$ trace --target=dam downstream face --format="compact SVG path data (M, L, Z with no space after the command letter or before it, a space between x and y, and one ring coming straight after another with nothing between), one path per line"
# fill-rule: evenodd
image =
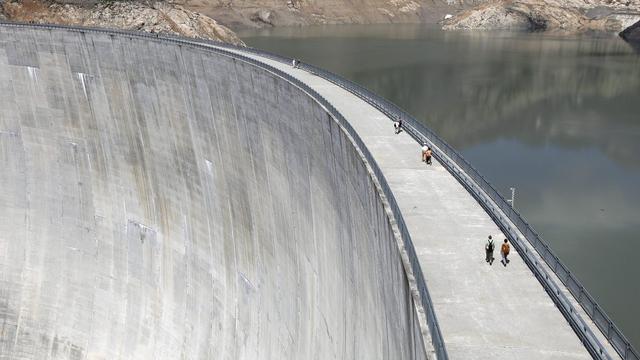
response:
M328 359L423 359L424 353L413 303L389 221L363 162L350 141L326 111L300 89L261 68L210 51L170 43L116 35L0 26L0 277L0 359Z

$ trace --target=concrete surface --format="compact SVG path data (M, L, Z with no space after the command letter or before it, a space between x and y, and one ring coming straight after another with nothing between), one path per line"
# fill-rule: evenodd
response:
M0 359L425 359L413 303L391 226L363 162L343 132L318 104L291 84L254 66L190 47L121 36L35 29L0 28ZM462 316L472 303L459 297L458 285L452 282L450 291L436 286L438 302L448 335L455 335L467 322L454 325L453 320L465 319L475 327L474 319L490 314L484 307ZM378 154L399 139L397 156L406 160L407 170L424 175L415 182L432 181L435 169L414 169L415 145L400 137L385 137L390 124L375 121L366 137ZM443 201L441 216L452 216L444 201L449 195L464 199L455 206L467 206L483 227L481 233L494 229L454 181L441 172L442 189L424 194ZM462 266L475 252L450 260L461 264L457 279L436 267L451 264L448 258L424 256L434 285L467 278ZM440 253L442 243L429 236L421 237L420 250ZM433 235L447 224L408 216ZM494 276L525 276L514 257L514 266L506 269L493 268ZM538 297L553 321L560 323L547 300ZM556 344L570 337L559 323ZM372 119L365 112L354 124L361 128ZM537 296L534 280L523 279ZM517 318L511 306L505 321ZM505 290L494 301L514 294ZM543 338L534 337L529 343L538 345ZM448 309L444 303L465 303ZM468 336L475 346L478 336ZM525 307L533 301L522 298Z
M331 103L348 119L373 155L384 174L397 200L417 251L432 299L449 355L451 359L587 359L591 357L559 310L512 246L509 264L505 267L500 264L499 244L505 237L483 209L453 176L436 161L430 167L420 161L421 154L419 145L405 133L394 135L392 123L385 115L345 90L321 78L259 55L251 55L296 77L317 91ZM494 256L497 260L490 267L485 261L484 245L488 235L492 235L497 246Z

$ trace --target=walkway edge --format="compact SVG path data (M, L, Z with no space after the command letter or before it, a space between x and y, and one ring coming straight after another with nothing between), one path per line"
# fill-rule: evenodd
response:
M507 236L521 254L525 262L554 302L592 356L597 359L611 359L615 357L632 360L640 360L638 353L600 306L540 237L489 183L485 178L481 175L456 151L442 139L411 116L393 104L357 84L311 65L303 64L304 69L337 85L357 96L378 109L391 119L400 118L404 120L403 128L420 144L426 142L435 150L434 155L459 182L478 202Z

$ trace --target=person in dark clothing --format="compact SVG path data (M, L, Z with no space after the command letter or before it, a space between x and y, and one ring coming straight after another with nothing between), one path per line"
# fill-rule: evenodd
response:
M399 134L402 130L402 123L403 125L402 119L399 118L394 122L395 134Z
M486 258L486 262L490 265L492 265L494 258L493 254L494 250L494 243L492 239L492 236L489 236L488 239L487 243L485 246Z

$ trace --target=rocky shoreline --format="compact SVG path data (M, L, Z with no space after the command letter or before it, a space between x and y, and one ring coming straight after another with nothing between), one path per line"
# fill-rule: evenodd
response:
M232 31L215 20L206 16L169 2L150 2L120 1L93 3L83 2L79 4L60 3L35 0L11 1L0 2L0 18L9 21L37 23L48 23L142 31L153 33L170 34L225 42L237 45L244 45L241 39Z
M574 33L600 32L617 33L640 51L640 1L636 0L368 0L364 2L347 2L343 0L236 0L226 2L207 0L132 1L63 0L0 0L0 19L23 22L52 23L113 28L171 34L221 41L243 46L242 40L229 28L240 29L279 26L329 24L412 23L441 23L444 30L489 30L493 29Z
M202 0L175 0L185 7L220 20L226 25L233 29L260 28L275 26L291 26L337 24L379 24L402 23L436 23L442 19L445 14L453 13L470 7L487 0L369 0L361 1L327 0L226 0L219 1Z
M444 22L443 29L448 30L475 29L511 29L537 31L549 31L559 33L616 32L622 31L640 20L640 2L629 0L493 0L461 12Z
M623 39L631 44L640 53L640 1L634 0L490 0L471 8L460 12L443 22L443 30L512 30L553 32L559 34L594 33L618 33Z

